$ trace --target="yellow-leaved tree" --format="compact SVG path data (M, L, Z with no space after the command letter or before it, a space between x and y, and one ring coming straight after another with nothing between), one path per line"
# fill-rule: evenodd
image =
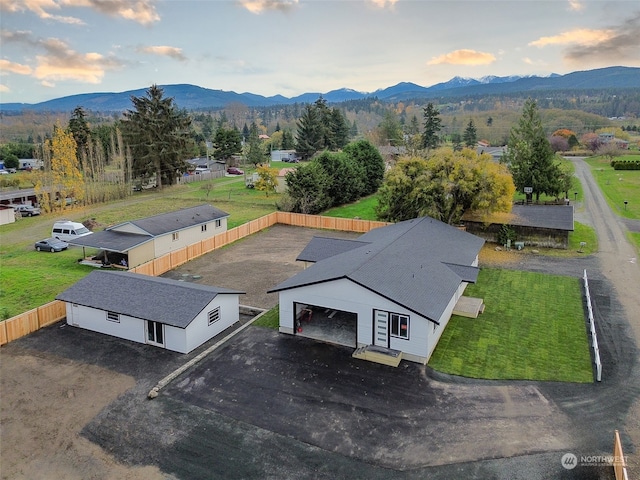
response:
M428 158L412 157L400 160L387 174L378 195L377 217L382 220L396 222L424 216L429 216L449 224L457 224L466 211L476 211L488 214L501 211L510 212L515 187L511 175L505 165L495 162L489 154L478 155L474 150L466 149L455 151L449 148L441 148L432 153Z
M76 202L81 201L84 196L84 180L76 154L77 146L72 134L61 127L59 123L55 124L52 139L45 141L44 148L46 153L44 170L36 181L35 190L38 196L41 208L46 212L55 211L64 211L69 201Z
M278 184L277 181L278 170L267 166L257 166L258 179L255 183L255 188L261 191L265 191L267 197L271 193L275 193Z

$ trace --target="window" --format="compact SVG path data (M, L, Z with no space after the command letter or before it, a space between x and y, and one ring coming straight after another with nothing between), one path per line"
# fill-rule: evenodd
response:
M113 322L120 323L120 319L119 314L115 312L108 311L106 312L107 318L107 320Z
M409 339L409 317L404 315L397 314L391 313L390 318L391 336L404 339Z
M218 307L208 313L208 325L211 325L216 322L220 319L220 311L219 307Z
M208 225L204 224L202 225L201 226L201 232L206 232L207 230L207 226Z
M221 221L222 220L218 219L216 220L215 221L215 227L217 228L221 227Z
M172 232L172 239L173 241L177 241L179 237L179 236L178 232L174 232L173 234Z

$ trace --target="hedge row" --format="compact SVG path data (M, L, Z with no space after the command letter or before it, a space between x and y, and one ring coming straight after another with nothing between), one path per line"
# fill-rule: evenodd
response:
M611 166L616 170L640 170L640 160L611 160Z

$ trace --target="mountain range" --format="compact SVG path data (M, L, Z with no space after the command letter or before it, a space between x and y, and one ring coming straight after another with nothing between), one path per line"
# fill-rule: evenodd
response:
M331 103L375 97L382 101L392 102L413 99L428 99L486 95L509 94L547 91L630 88L640 88L640 68L616 66L585 71L572 72L564 75L552 74L548 76L489 76L478 79L455 77L446 82L425 87L409 82L405 82L372 92L360 92L352 89L344 88L327 92L309 92L290 98L279 95L267 97L247 92L243 93L210 89L188 84L161 85L166 96L173 97L177 106L189 110L210 109L223 107L230 103L241 103L250 107L260 107L298 103L312 103L321 96ZM0 112L33 111L71 111L81 105L85 110L106 112L113 111L122 111L132 108L131 96L139 97L144 96L148 87L140 89L116 93L90 93L67 96L34 104L18 103L0 103Z

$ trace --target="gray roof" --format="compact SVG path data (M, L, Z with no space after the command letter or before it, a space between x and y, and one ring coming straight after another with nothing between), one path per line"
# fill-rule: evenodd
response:
M137 246L152 240L154 238L150 235L145 235L123 232L105 230L89 234L67 242L72 245L89 247L116 252L124 253Z
M321 237L314 236L296 259L297 261L317 262L331 256L358 248L369 243L357 240L341 239L337 238Z
M483 239L431 218L423 217L371 230L359 238L361 246L323 259L270 290L274 292L345 278L435 322L439 319L462 281L475 281L477 268L472 265L484 243Z
M179 210L132 221L125 222L108 228L107 230L116 230L120 227L130 224L134 225L150 235L155 236L166 234L201 224L207 223L217 219L228 217L230 214L207 204Z
M573 205L513 205L510 213L500 213L489 215L486 219L476 212L468 212L463 215L462 220L464 221L511 225L536 228L552 229L566 231L574 231L574 209Z
M142 319L154 321L185 329L199 313L219 294L240 294L245 293L235 290L190 283L126 272L95 270L55 297L59 300Z

